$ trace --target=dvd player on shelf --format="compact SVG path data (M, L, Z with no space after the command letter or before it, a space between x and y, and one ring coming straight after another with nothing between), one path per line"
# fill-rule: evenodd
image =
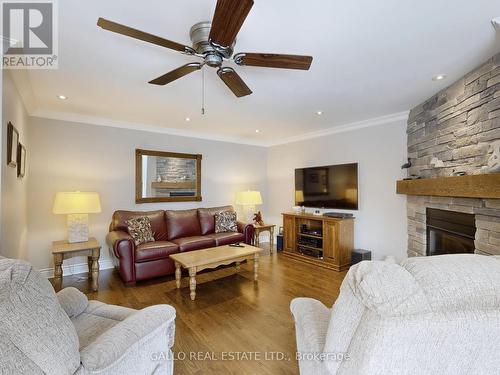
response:
M351 213L332 212L331 212L327 212L322 215L324 216L334 218L354 218L353 214Z

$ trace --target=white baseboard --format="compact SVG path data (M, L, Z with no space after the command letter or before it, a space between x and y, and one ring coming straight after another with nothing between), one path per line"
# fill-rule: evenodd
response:
M88 273L88 263L81 263L69 265L63 265L63 276L66 276L83 273ZM108 260L99 260L99 269L101 270L115 268L111 260L107 259ZM54 277L54 267L37 270L41 273L41 275L47 278L51 278Z

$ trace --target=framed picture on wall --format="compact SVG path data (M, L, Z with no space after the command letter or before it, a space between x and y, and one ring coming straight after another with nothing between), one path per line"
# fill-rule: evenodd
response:
M13 123L9 122L7 130L7 165L13 167L17 167L17 155L19 140L19 133L12 124Z
M20 143L18 144L17 155L17 174L18 178L22 178L25 176L26 164L26 148Z

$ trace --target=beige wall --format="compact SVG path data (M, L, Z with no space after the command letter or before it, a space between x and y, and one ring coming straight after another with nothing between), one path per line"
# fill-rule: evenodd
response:
M51 211L54 195L58 191L96 191L100 193L103 213L90 215L90 231L103 245L112 213L118 209L144 210L161 209L180 209L203 206L214 206L234 203L234 195L238 190L256 189L261 191L266 203L266 166L267 152L265 148L130 130L65 122L45 119L30 118L29 178L28 195L29 219L28 258L39 270L53 266L50 251L51 241L65 238L65 215L53 215ZM203 203L135 204L135 148L202 154L202 187ZM102 259L108 259L108 250L104 248ZM82 263L81 258L74 263Z
M20 96L11 78L10 73L4 70L2 73L3 77L2 100L2 114L1 181L2 185L1 194L1 230L0 253L4 256L26 259L27 255L27 197L28 175L23 179L17 179L17 169L7 166L7 122L12 122L20 134L20 140L26 147L29 156L28 131L28 117Z
M323 211L335 211L352 212L355 216L355 247L371 250L374 259L381 259L390 254L400 259L406 258L406 218L405 197L395 195L396 181L406 175L400 167L406 160L406 121L399 121L393 123L340 133L278 146L270 147L268 151L268 210L272 221L278 225L282 225L281 212L290 211L294 203L294 169L297 168L357 162L359 171L359 211L329 210Z

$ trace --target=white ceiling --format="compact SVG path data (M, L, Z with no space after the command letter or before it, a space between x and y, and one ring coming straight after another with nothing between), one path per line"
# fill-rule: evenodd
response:
M173 129L177 131L263 144L381 116L407 111L463 75L500 50L500 35L496 34L490 22L492 18L500 16L500 0L386 0L382 1L362 0L343 1L325 0L294 1L288 0L257 0L239 34L235 51L307 54L315 57L310 71L281 70L252 67L237 67L238 72L254 93L246 98L236 98L218 78L214 69L206 68L206 115L201 117L201 72L194 73L164 87L146 84L149 80L186 63L198 59L100 29L95 25L99 16L189 45L189 29L194 23L211 19L217 0L80 0L76 1L59 1L59 69L52 71L29 71L29 77L35 101L32 114L51 117L76 118L92 117L96 122L133 123ZM447 74L448 80L433 83L431 76L439 73ZM60 94L68 96L69 100L61 101L55 97ZM321 117L314 114L318 110L325 112Z

